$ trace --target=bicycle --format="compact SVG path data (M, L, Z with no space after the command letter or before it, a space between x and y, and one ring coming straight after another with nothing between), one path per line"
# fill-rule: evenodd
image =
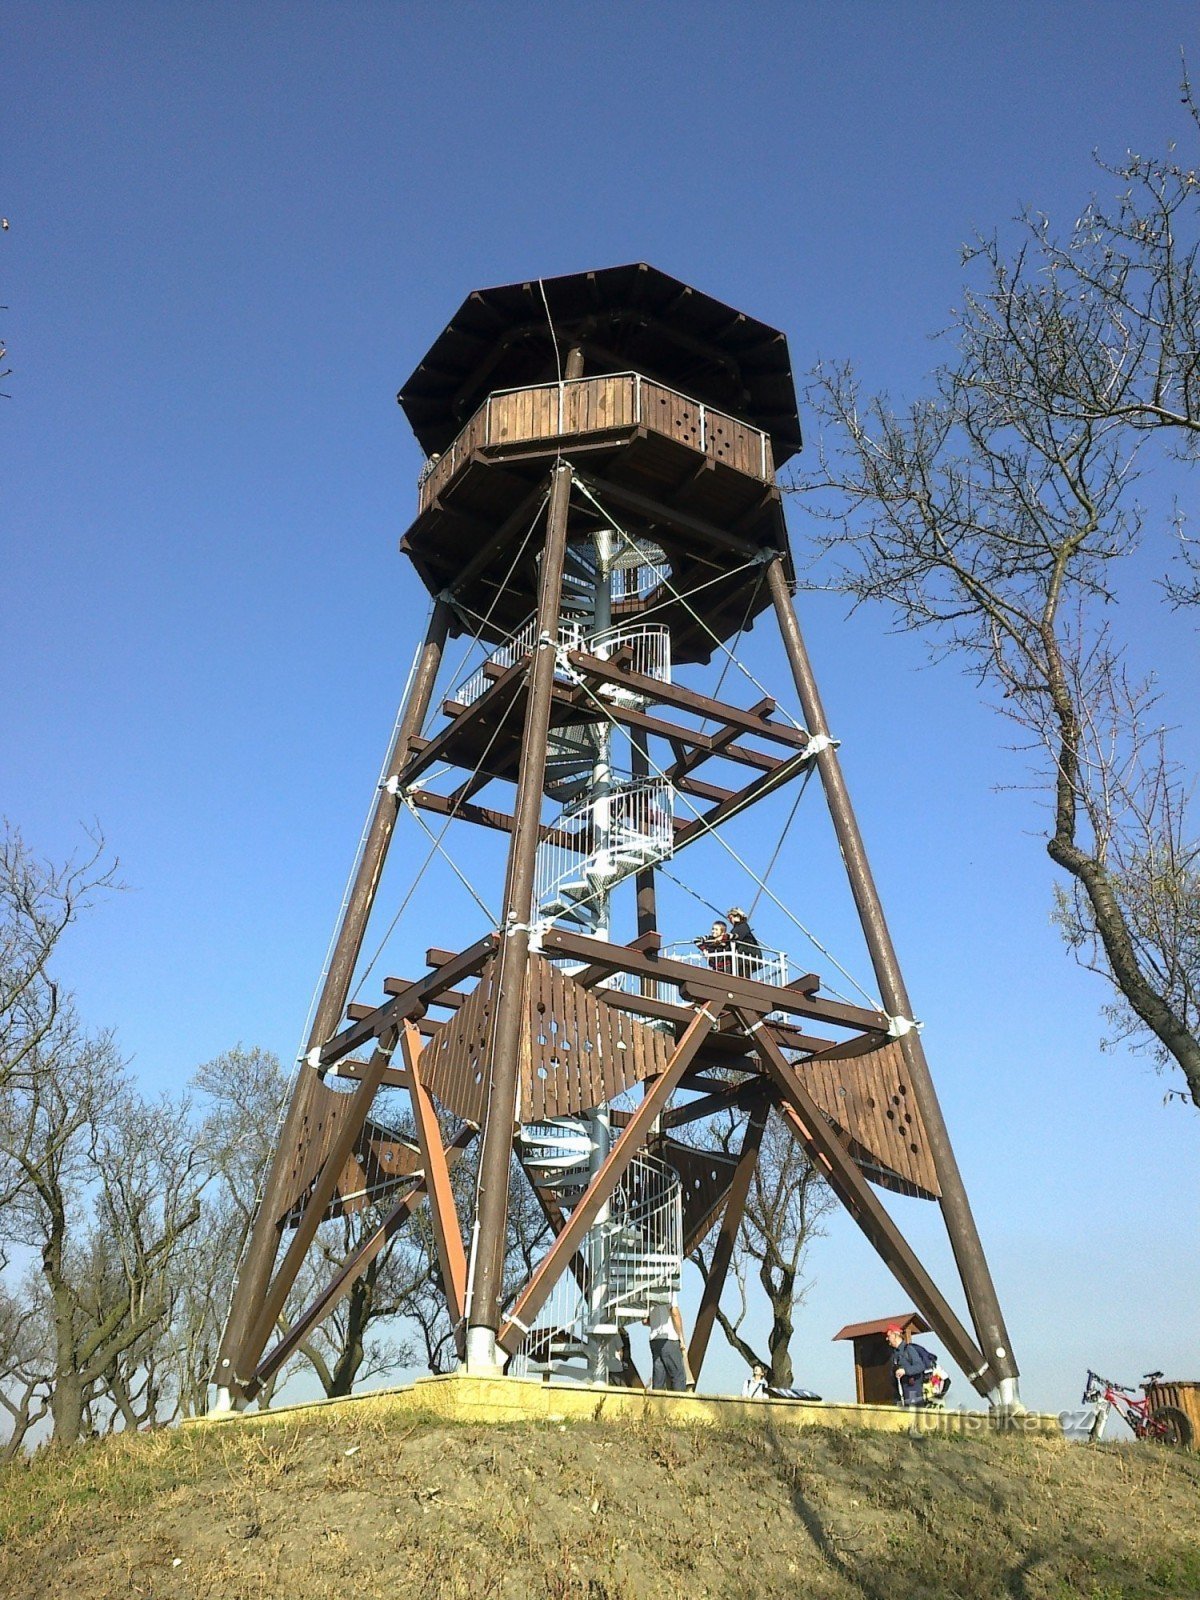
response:
M1144 1374L1140 1387L1143 1392L1139 1400L1133 1388L1103 1378L1094 1371L1088 1370L1081 1404L1095 1406L1095 1415L1089 1432L1092 1443L1100 1440L1110 1411L1115 1410L1130 1428L1136 1438L1183 1448L1192 1445L1194 1431L1191 1421L1181 1409L1168 1405L1153 1406L1150 1390L1164 1378L1161 1371Z

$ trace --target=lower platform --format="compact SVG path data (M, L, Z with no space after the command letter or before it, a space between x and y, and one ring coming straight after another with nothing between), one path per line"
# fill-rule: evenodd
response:
M754 1424L786 1429L816 1427L876 1430L881 1432L971 1435L1006 1431L1062 1437L1058 1415L1027 1412L1011 1415L988 1411L944 1410L907 1410L900 1407L703 1395L545 1382L535 1378L476 1377L454 1374L420 1379L411 1384L352 1397L191 1419L184 1426L271 1426L282 1422L294 1425L308 1414L368 1412L403 1419L409 1415L472 1424L507 1423L565 1424L573 1421L656 1422L670 1425L724 1427Z

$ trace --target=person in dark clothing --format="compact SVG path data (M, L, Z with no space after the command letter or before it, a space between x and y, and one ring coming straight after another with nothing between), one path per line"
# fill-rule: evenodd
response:
M729 911L729 939L734 955L734 971L737 976L756 978L762 966L762 947L751 929L744 911L735 907Z
M900 1327L893 1325L887 1329L885 1337L892 1351L891 1367L898 1386L899 1396L898 1403L905 1406L919 1406L923 1404L925 1379L937 1365L937 1358L926 1349L908 1340Z

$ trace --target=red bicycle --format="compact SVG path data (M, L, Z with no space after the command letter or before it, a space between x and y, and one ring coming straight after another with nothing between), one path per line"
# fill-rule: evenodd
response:
M1095 1406L1095 1414L1090 1430L1090 1438L1094 1443L1101 1438L1110 1411L1114 1410L1128 1425L1136 1438L1179 1447L1188 1447L1192 1444L1194 1430L1191 1422L1184 1412L1175 1406L1154 1404L1149 1390L1163 1379L1162 1371L1145 1374L1141 1385L1142 1397L1138 1398L1134 1389L1108 1380L1089 1369L1082 1399L1082 1404Z

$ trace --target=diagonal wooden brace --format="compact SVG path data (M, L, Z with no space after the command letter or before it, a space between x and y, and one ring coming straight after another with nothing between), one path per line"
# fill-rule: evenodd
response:
M296 1227L288 1249L265 1294L256 1319L239 1354L235 1385L244 1390L244 1376L255 1370L319 1226L335 1194L339 1178L359 1136L377 1092L390 1065L397 1035L394 1026L380 1043L363 1072L350 1112L343 1120Z
M760 1097L748 1120L738 1161L726 1200L722 1221L688 1349L689 1366L694 1378L698 1381L744 1213L764 1131L771 1107L769 1101Z
M251 1399L286 1361L313 1328L323 1320L366 1270L424 1198L427 1192L427 1176L422 1174L409 1191L397 1201L377 1228L344 1263L329 1284L263 1358L246 1390L246 1397ZM477 1130L467 1125L445 1150L442 1159L449 1165L456 1164L468 1144L476 1137Z
M655 1122L687 1068L718 1021L718 1014L706 1005L699 1010L682 1035L662 1074L656 1079L611 1148L609 1154L571 1214L570 1219L532 1275L504 1322L497 1341L511 1354L523 1337L524 1327L537 1316L558 1279L649 1134Z
M980 1350L914 1253L796 1071L770 1035L769 1026L735 1009L735 1014L784 1099L782 1107L807 1153L813 1158L847 1210L942 1341L978 1392L986 1397L997 1381Z
M419 1060L423 1048L418 1027L406 1020L401 1033L401 1045L410 1081L410 1093L418 1143L428 1191L436 1250L449 1317L458 1345L462 1343L462 1321L465 1302L467 1267L460 1225L451 1185L449 1169L433 1102L422 1078Z

